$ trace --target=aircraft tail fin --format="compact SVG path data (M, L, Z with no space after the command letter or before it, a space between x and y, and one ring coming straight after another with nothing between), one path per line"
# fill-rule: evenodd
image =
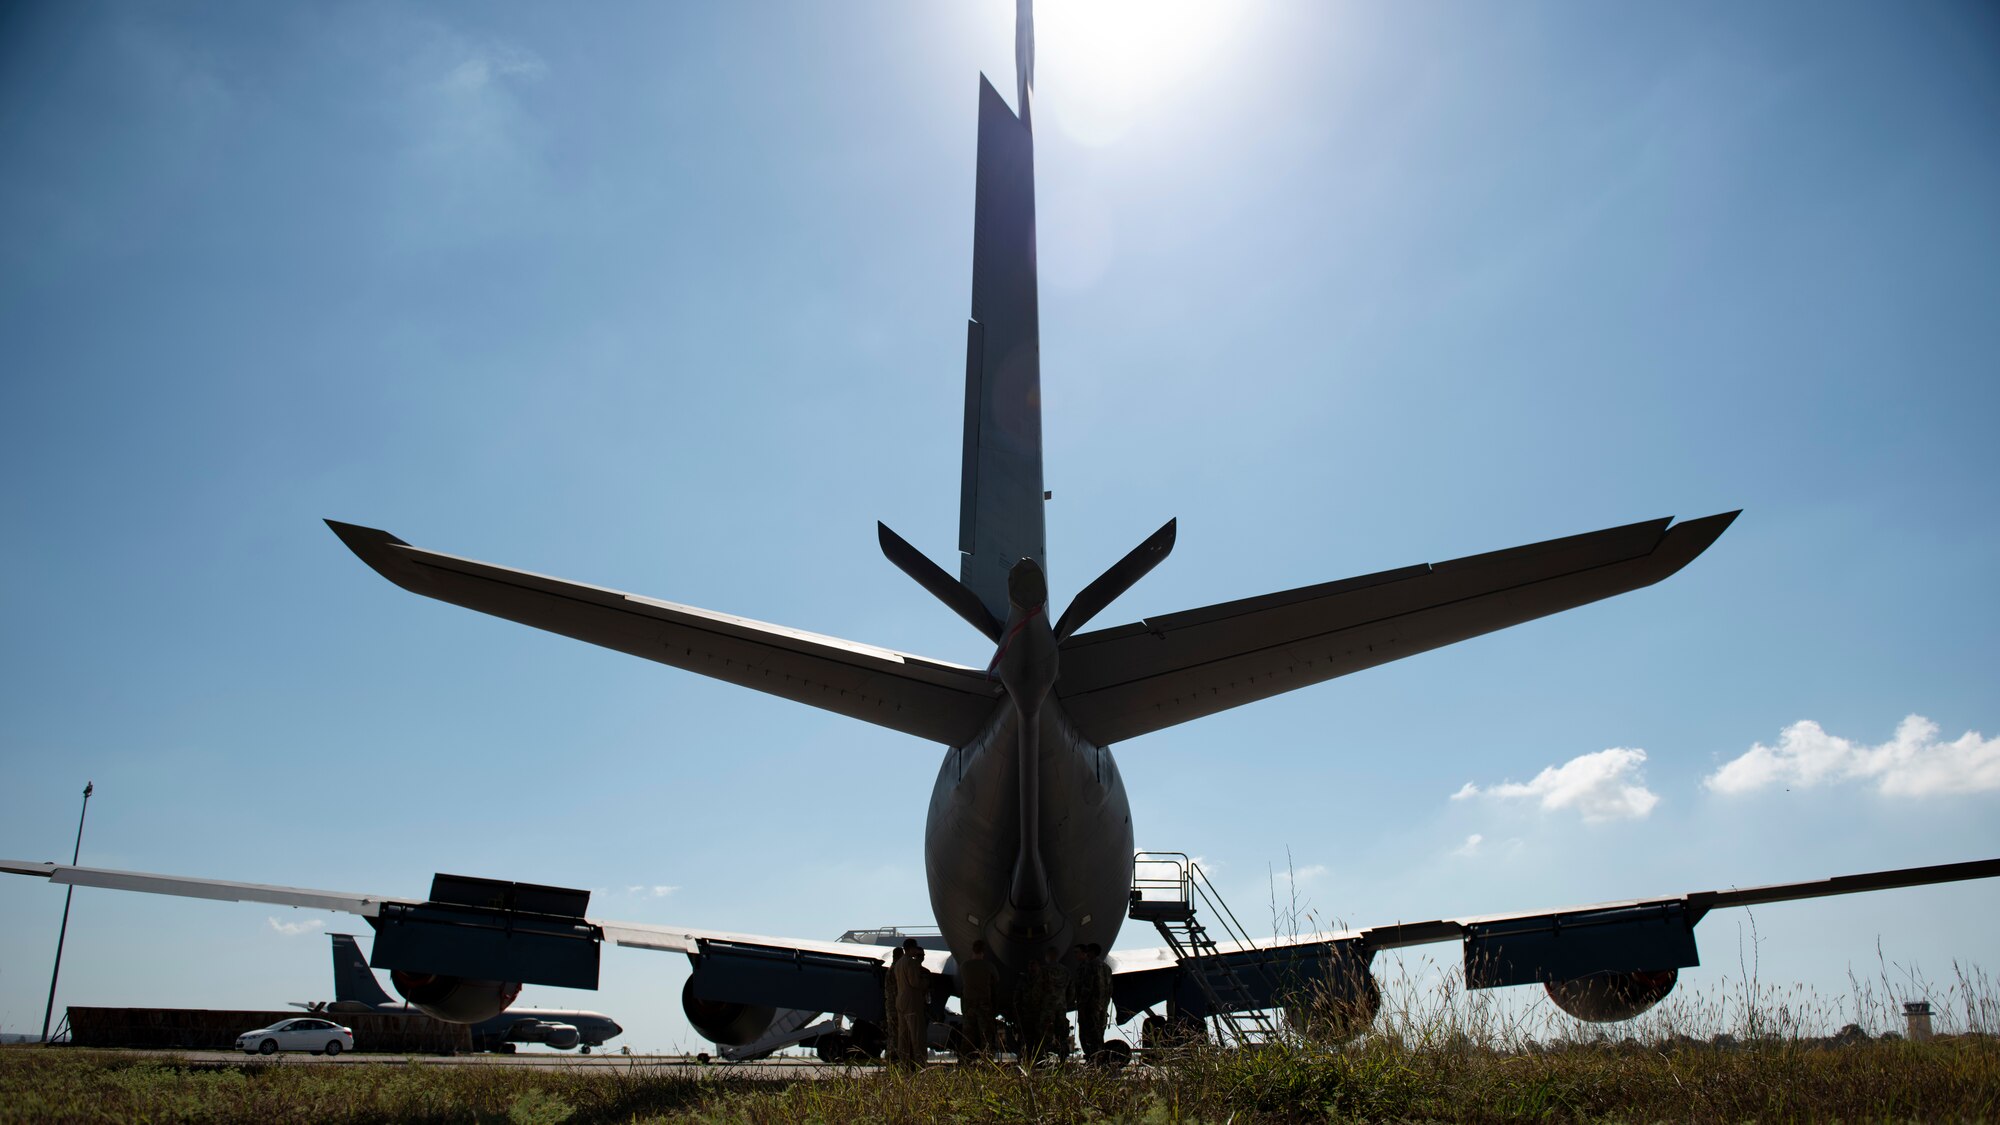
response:
M1025 101L1018 115L982 75L979 115L971 319L968 334L960 531L961 577L995 619L1008 617L1007 574L1020 559L1033 558L1046 574L1035 225L1033 138Z
M331 936L336 1002L355 1002L383 1008L399 1006L396 1002L380 985L353 935L335 933Z

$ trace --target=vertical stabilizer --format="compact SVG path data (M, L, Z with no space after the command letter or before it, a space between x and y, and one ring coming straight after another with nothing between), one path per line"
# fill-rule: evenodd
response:
M392 1008L401 1006L381 987L353 935L335 933L331 934L336 1002L359 1003L378 1008Z
M1017 89L1017 110L1024 120L1030 117L1031 94L1034 78L1034 57L1033 6L1032 0L1017 0L1016 47Z
M1031 119L1033 39L1029 0L1021 0L1017 29L1018 90L1022 99L1018 116L982 75L980 95L971 322L968 326L966 401L959 548L962 554L961 578L998 621L1009 617L1007 573L1022 558L1032 558L1046 571L1043 494L1033 151Z

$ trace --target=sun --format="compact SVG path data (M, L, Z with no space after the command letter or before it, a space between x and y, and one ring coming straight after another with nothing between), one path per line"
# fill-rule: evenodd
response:
M1086 143L1106 143L1125 131L1143 107L1215 82L1228 67L1232 43L1250 5L1241 0L1042 0L1035 8L1037 85L1055 99L1048 114L1057 125Z

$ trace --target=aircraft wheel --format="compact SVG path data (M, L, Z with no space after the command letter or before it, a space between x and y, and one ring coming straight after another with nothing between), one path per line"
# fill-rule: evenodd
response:
M495 1053L513 1055L516 1051L516 1047L514 1043L508 1042L496 1045L493 1049Z
M1151 1049L1161 1046L1166 1022L1162 1017L1148 1014L1142 1022L1140 1033L1140 1043L1143 1048Z
M325 1049L324 1054L329 1057L337 1056L342 1052L342 1044L336 1040L328 1043Z
M1106 1041L1099 1053L1105 1065L1112 1069L1120 1069L1129 1064L1133 1052L1131 1046L1122 1039L1114 1038Z
M853 1042L846 1034L830 1033L819 1037L815 1045L816 1054L822 1063L829 1065L846 1064L855 1053Z
M592 1049L590 1045L586 1044L580 1047L580 1053L586 1055L590 1054Z
M259 1045L258 1050L260 1054L268 1056L276 1053L278 1047L274 1039L266 1039Z
M864 1021L856 1021L852 1026L851 1040L854 1047L865 1058L878 1059L882 1057L887 1047L886 1037L883 1031L878 1025Z

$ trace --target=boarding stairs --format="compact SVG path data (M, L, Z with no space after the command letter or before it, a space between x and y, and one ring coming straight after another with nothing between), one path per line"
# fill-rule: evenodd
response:
M1258 995L1270 996L1269 983L1257 978L1262 969L1232 967L1225 953L1252 948L1247 933L1196 862L1182 852L1140 852L1135 855L1129 918L1154 924L1206 1000L1213 1040L1220 1045L1242 1047L1277 1041L1280 1032L1269 1011L1258 1005ZM1205 908L1220 929L1227 949L1208 933L1198 916L1198 907Z

